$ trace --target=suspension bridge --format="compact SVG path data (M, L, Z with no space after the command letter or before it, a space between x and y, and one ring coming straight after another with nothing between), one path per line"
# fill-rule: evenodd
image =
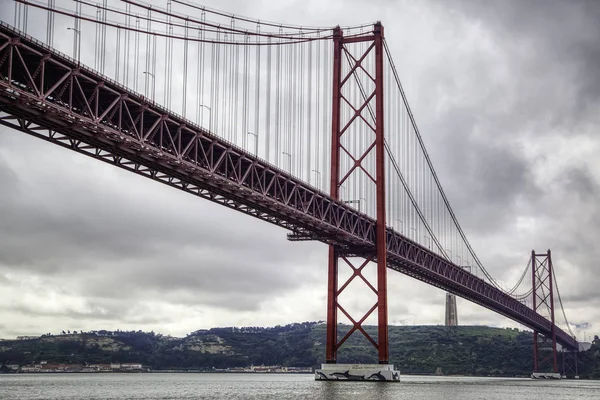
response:
M579 345L569 327L558 289L550 252L533 252L516 285L507 289L487 271L470 244L451 207L432 164L403 89L381 23L340 27L309 27L260 21L212 9L186 1L162 0L150 4L135 0L15 0L13 15L2 15L0 26L0 124L285 228L291 241L319 241L329 246L326 365L336 365L338 350L351 335L359 331L375 347L381 367L394 379L392 366L388 366L387 271L391 269L471 301L518 322L534 332L534 373L565 374L564 351L576 353ZM367 313L357 315L344 307L343 294L350 284L359 282L374 294ZM377 337L372 337L363 327L367 319L377 317ZM352 328L343 335L337 330L339 316L347 318ZM376 269L375 283L365 278L366 267ZM341 280L339 270L348 266L350 278ZM563 366L559 372L558 354L563 353ZM321 372L323 380L333 376Z

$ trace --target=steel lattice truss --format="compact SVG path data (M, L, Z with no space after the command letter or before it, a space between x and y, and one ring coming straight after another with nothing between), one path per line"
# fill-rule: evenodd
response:
M555 322L552 276L552 260L550 250L545 254L537 254L533 250L531 257L532 278L533 290L533 310L537 312L540 311L548 312L551 322ZM554 329L550 334L538 339L538 332L534 329L533 338L534 373L549 367L554 372L558 372L556 339ZM542 354L539 350L547 347L551 349L548 353Z
M335 350L339 349L346 340L356 331L361 332L370 343L377 349L379 349L379 343L374 340L371 335L368 334L362 325L367 318L378 308L378 302L374 303L369 310L365 312L359 320L356 320L337 300L339 296L355 278L359 278L365 285L370 288L377 297L379 291L366 279L362 273L363 269L376 258L373 256L365 258L358 267L353 264L353 262L346 257L343 256L339 258L352 270L352 274L341 286L336 292L336 307L345 315L352 324L352 328L338 341L334 342Z
M578 370L578 351L574 350L568 351L563 349L561 352L562 366L561 371L561 375L569 377L575 377L579 375Z
M193 194L288 229L298 238L308 238L335 245L344 256L372 257L375 253L375 221L290 175L146 99L142 96L78 63L74 60L0 22L0 124L4 125ZM502 291L392 230L387 229L387 261L390 268L463 297L519 322L545 335L551 335L551 322ZM556 332L557 342L571 349L576 347L576 341L557 327Z
M333 244L329 249L328 280L326 363L333 363L337 362L337 349L356 331L360 331L378 352L379 364L385 364L389 362L387 291L387 270L385 180L385 164L383 110L383 27L377 22L372 33L345 39L341 28L334 28L333 82L332 103L333 108L332 119L331 196L335 199L339 199L339 190L347 179L361 170L375 186L377 215L375 220L376 232L375 251L368 251L364 256L365 260L360 267L355 267ZM339 296L356 276L360 277L365 285L371 289L377 297L375 304L359 319L352 317L339 302ZM352 88L363 88L356 70L361 70L370 84L374 87L371 93L366 95L355 103L351 97ZM338 341L338 324L337 313L338 309L346 316L353 326L342 339ZM363 329L362 324L377 309L377 342ZM371 261L376 262L376 287L364 278L361 271ZM353 270L352 276L338 289L340 259ZM368 109L370 101L374 99L377 116L370 121L362 115L363 110ZM355 155L343 142L350 144L360 139L366 140L364 149L357 150ZM342 177L340 169L342 153L351 160L352 165ZM343 104L347 105L352 111L348 121L341 118ZM368 171L366 159L370 153L374 156L375 168ZM350 48L352 43L370 44L365 51ZM359 134L358 120L363 120L369 134ZM375 67L370 73L362 65L374 60ZM342 68L345 59L349 60L349 70Z

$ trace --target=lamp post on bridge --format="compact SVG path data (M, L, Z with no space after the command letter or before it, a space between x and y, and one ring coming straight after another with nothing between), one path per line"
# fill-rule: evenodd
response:
M155 75L152 73L145 71L142 73L152 78L153 82L152 89L151 94L152 92L151 98L153 102L155 99L155 88L156 84L155 79ZM146 91L148 91L147 87L146 86ZM146 95L148 95L147 93Z
M343 199L342 198L346 197L346 187L344 185L340 185L340 189L343 189L344 191L344 196L341 196L340 194L339 198L340 196L339 200Z
M452 261L452 251L449 249L445 248L444 250L449 253L450 253L450 257L449 259L451 263Z
M415 239L419 239L416 237L416 229L412 227L411 228L410 226L409 231L411 230L413 231L415 235ZM412 239L412 236L411 237Z
M400 227L400 232L402 235L403 231L403 221L400 219L396 219L396 221L400 222L401 226L400 224L401 229Z
M74 32L74 52L78 53L72 57L77 60L79 64L80 63L80 59L81 39L81 31L75 28L67 27L67 30L70 30Z
M319 171L315 169L312 169L311 172L315 172L315 175L318 175L318 179L316 179L316 185L319 189L320 187L319 183L321 176L321 175Z
M466 268L468 268L469 272L473 274L473 268L470 264L470 263L467 258L466 264ZM474 275L478 277L479 277L478 272L477 274L478 269L476 267L475 270Z
M211 126L212 128L212 111L211 107L207 106L203 104L200 104L199 107L202 108L206 108L209 112L209 117L208 129L212 134ZM203 123L203 110L201 110L200 117L200 123Z
M288 171L291 175L292 172L291 170L292 168L292 155L288 152L283 151L282 154L288 156L289 162L289 167Z
M363 197L359 197L359 206L358 211L361 212L361 205L360 200L364 200L365 207L364 207L366 211L366 208L367 202L366 198Z
M357 210L359 211L357 212L361 212L361 199L365 199L363 198L358 198L360 199L356 199L343 201L343 203L348 204L358 204Z
M251 135L254 136L255 140L254 139L255 144L254 149L255 150L254 153L255 156L258 156L258 134L253 132L247 132L247 135Z

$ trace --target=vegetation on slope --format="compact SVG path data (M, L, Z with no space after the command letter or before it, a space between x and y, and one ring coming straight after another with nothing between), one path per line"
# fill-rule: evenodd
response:
M0 342L0 364L30 364L36 362L90 364L137 362L155 369L194 369L207 370L254 365L277 365L303 367L316 367L322 362L325 352L325 324L306 322L274 327L217 328L196 331L183 338L175 338L151 332L98 331L59 335L46 335L36 339ZM389 326L390 360L403 373L432 374L439 366L444 374L508 376L529 375L532 370L532 336L530 332L480 326ZM377 355L374 348L359 332L355 332L339 351L338 362L351 363L377 363ZM580 355L580 374L600 378L600 342L596 341L592 349ZM340 338L349 330L349 326L339 325ZM376 340L375 327L366 327L367 332Z
M595 379L600 379L600 338L596 335L592 343L592 347L587 351L579 353L579 357L580 375L583 377L589 377Z

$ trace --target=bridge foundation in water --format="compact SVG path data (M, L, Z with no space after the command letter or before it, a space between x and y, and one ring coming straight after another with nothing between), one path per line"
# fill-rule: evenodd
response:
M393 364L322 364L322 368L315 371L315 380L338 381L368 381L391 382L400 382L400 371L395 371Z
M561 379L561 375L560 373L546 372L533 372L531 376L532 379Z

